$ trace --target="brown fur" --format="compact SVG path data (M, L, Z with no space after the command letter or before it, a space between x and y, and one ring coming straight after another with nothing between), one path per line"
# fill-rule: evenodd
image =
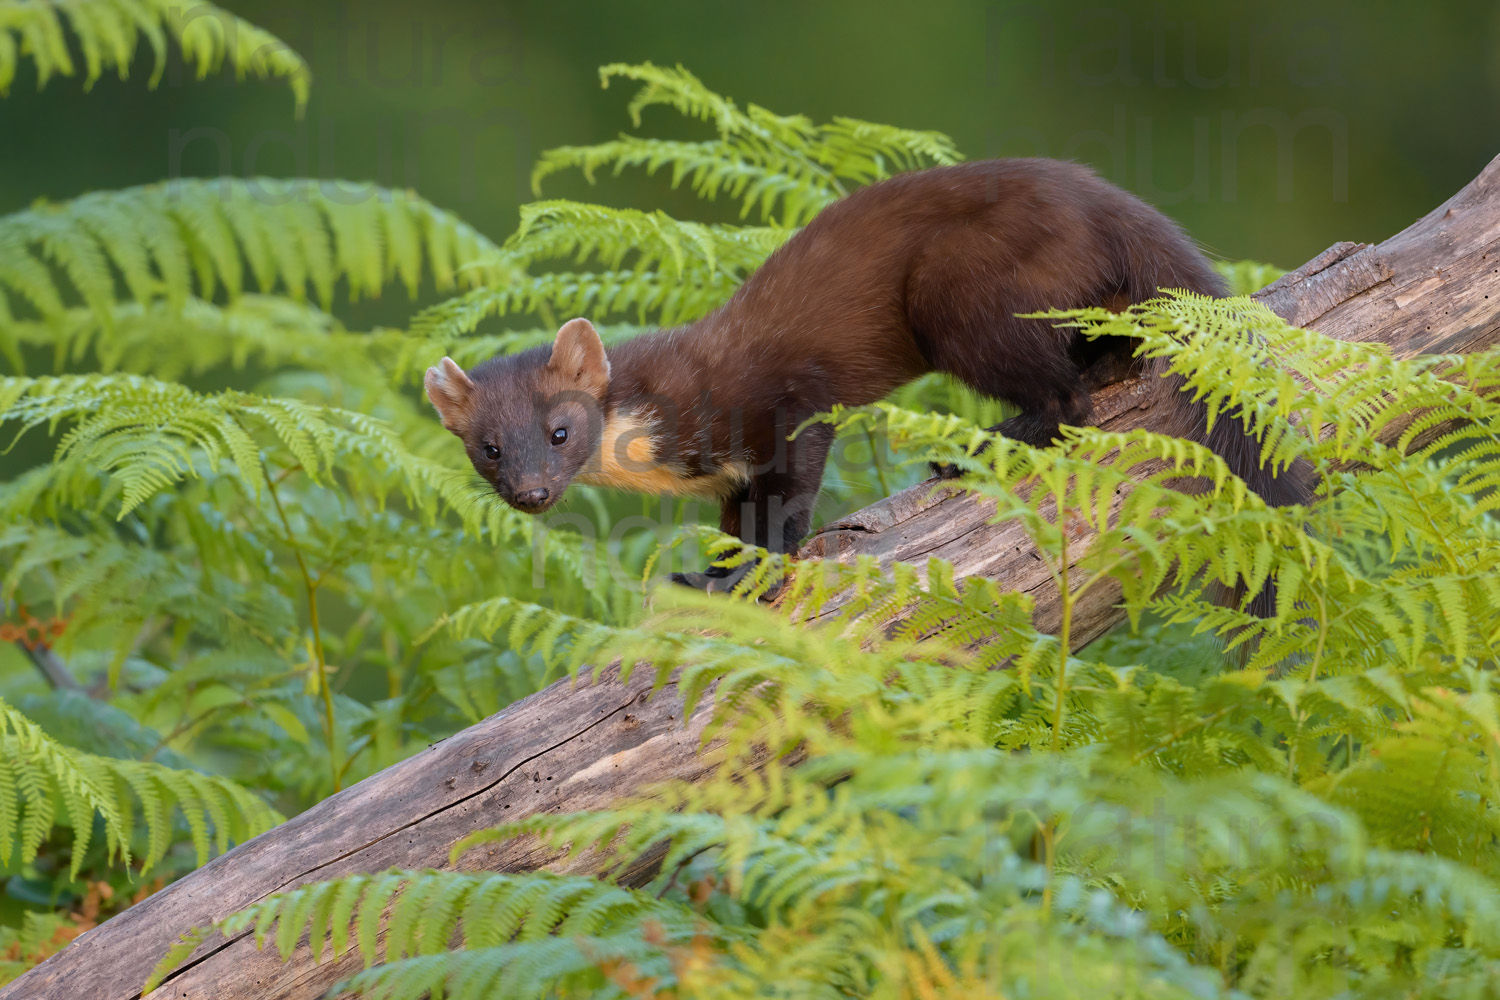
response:
M1019 318L1021 312L1100 305L1118 308L1175 287L1221 296L1223 282L1190 240L1163 214L1078 165L1038 158L979 162L909 173L862 189L829 207L770 257L720 309L690 325L633 338L606 351L586 319L565 323L554 346L494 359L465 374L448 360L428 371L428 392L448 428L463 438L477 470L511 503L545 494L545 502L515 504L530 511L549 507L573 479L633 489L720 497L724 530L779 552L794 549L809 525L832 435L828 426L813 426L789 442L787 437L805 418L839 404L866 405L927 371L944 371L986 394L1015 403L1022 412L996 429L1037 446L1050 443L1060 424L1086 424L1093 413L1083 371L1120 344L1091 343L1044 320ZM1257 465L1257 447L1227 418L1205 437L1203 408L1179 392L1165 392L1174 409L1169 430L1205 441L1272 504L1299 502L1308 492L1305 469L1273 479ZM548 436L565 423L568 442L552 447ZM484 456L485 443L501 449L498 462Z

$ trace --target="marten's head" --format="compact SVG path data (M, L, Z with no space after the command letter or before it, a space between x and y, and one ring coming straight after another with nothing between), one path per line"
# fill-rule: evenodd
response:
M445 427L462 439L474 468L507 504L520 511L538 515L553 506L598 447L604 420L603 408L610 377L610 364L599 336L589 320L579 318L563 324L553 345L487 361L466 372L448 357L426 371L425 388Z

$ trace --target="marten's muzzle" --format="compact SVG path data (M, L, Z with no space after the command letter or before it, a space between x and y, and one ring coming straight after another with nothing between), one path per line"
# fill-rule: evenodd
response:
M562 491L554 491L542 486L529 489L512 491L497 490L502 499L513 508L527 514L539 514L544 512L554 504Z

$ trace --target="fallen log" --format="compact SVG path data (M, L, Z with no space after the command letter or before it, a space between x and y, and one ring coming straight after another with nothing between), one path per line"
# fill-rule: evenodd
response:
M451 845L472 831L541 811L596 809L662 779L694 780L711 770L714 750L701 747L702 712L687 717L673 686L650 698L651 670L640 670L626 684L610 671L600 682L558 683L360 783L228 853L113 918L0 991L0 1000L119 1000L138 997L145 978L178 935L280 891L338 875L389 868L446 868ZM1500 162L1499 157L1463 190L1406 230L1379 245L1338 243L1258 294L1259 299L1288 320L1344 339L1385 341L1397 356L1476 351L1500 343ZM1037 626L1056 628L1058 603L1052 580L1018 524L989 524L989 512L969 496L927 484L912 487L826 527L803 548L806 556L921 562L933 555L952 561L959 576L990 576L1035 597ZM358 954L317 965L305 943L288 963L243 935L227 941L213 936L156 992L152 1000L262 1000L316 997L357 967ZM1099 387L1093 398L1100 426L1114 431L1152 425L1151 396L1142 379L1124 378ZM1116 592L1099 586L1075 607L1072 637L1081 646L1121 620ZM462 867L518 872L553 863L555 855L521 842L469 853ZM650 876L645 870L622 876L627 883Z

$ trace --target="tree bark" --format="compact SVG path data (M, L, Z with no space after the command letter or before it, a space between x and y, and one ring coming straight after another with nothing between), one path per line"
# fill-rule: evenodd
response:
M338 875L389 868L446 868L453 843L472 831L538 812L598 808L662 779L701 779L714 765L714 748L702 746L704 713L686 713L673 685L650 698L651 670L642 670L625 683L610 669L600 681L560 682L330 798L290 821L238 847L90 932L0 992L0 1000L119 1000L136 997L147 975L178 935L280 891ZM1401 357L1425 353L1461 353L1493 347L1500 339L1500 168L1499 157L1457 195L1398 235L1377 246L1339 242L1256 297L1293 323L1345 339L1385 341ZM1038 628L1055 630L1059 603L1049 574L1018 524L989 524L990 510L954 489L927 483L902 491L824 529L804 547L803 555L922 562L932 555L952 561L959 576L987 575L1034 596ZM260 1000L315 997L358 967L358 955L315 965L305 943L289 963L242 936L228 941L212 936L152 998L188 1000ZM1093 396L1099 425L1111 431L1152 426L1151 395L1143 379L1126 378L1101 386ZM1073 640L1081 646L1121 620L1117 592L1094 588L1074 610ZM499 871L532 870L556 858L522 842L466 854L461 866ZM627 882L649 876L644 869L624 876Z

